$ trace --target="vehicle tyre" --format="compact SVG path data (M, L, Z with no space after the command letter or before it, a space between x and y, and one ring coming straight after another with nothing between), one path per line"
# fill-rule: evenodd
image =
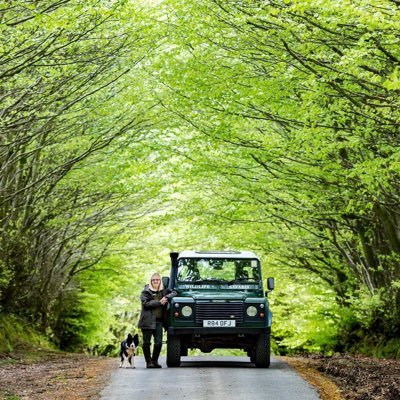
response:
M167 337L167 352L166 363L168 367L179 367L181 362L181 341L179 337L174 335L168 334Z
M255 362L256 367L263 368L268 368L270 365L270 333L264 332L258 338L256 346L255 359L254 364Z

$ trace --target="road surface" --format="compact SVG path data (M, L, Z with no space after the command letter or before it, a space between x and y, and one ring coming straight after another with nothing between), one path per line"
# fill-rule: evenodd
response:
M236 357L204 356L182 357L182 362L180 368L166 368L164 357L159 360L163 369L146 369L143 357L136 356L135 361L136 369L118 369L119 361L116 360L116 368L107 387L101 393L101 400L130 400L134 399L153 400L165 399L170 400L204 400L217 399L240 400L248 399L253 400L316 400L320 398L316 390L304 380L284 362L272 358L270 369L257 368L250 362L248 357Z

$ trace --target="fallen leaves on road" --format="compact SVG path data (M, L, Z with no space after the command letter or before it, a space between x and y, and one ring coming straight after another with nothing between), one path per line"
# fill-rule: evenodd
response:
M22 358L14 360L12 364L0 366L0 399L43 400L93 400L98 399L102 388L107 384L111 371L119 366L115 358L86 356L82 354L60 353L48 353L46 357L38 362L28 363Z
M321 373L310 363L308 359L301 358L287 357L280 357L292 367L299 374L308 382L316 388L322 400L343 400L339 387L330 379Z
M400 399L400 360L386 359L379 359L370 357L343 355L337 354L331 357L320 356L296 357L288 358L288 363L297 369L296 364L302 368L308 368L320 373L329 378L340 388L342 399L349 400L396 400ZM307 378L311 384L313 383L311 379Z

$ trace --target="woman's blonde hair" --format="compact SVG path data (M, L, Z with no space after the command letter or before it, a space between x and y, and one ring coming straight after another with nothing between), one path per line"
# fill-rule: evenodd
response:
M164 289L164 288L161 276L158 272L154 272L151 276L150 279L149 286L151 290L155 291L159 291ZM157 284L156 287L153 283L153 279L158 278L159 280L158 286Z

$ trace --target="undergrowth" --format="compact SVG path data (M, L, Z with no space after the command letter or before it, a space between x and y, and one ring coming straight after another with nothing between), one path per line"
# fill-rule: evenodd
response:
M45 336L39 333L24 321L12 315L8 315L0 314L0 354L17 353L22 351L35 353L38 348L49 350L55 350L55 349Z
M393 338L389 340L385 340L384 338L378 339L375 337L365 336L364 338L360 338L360 340L355 344L348 349L349 352L355 354L360 354L374 357L379 358L383 358L400 359L400 338Z

